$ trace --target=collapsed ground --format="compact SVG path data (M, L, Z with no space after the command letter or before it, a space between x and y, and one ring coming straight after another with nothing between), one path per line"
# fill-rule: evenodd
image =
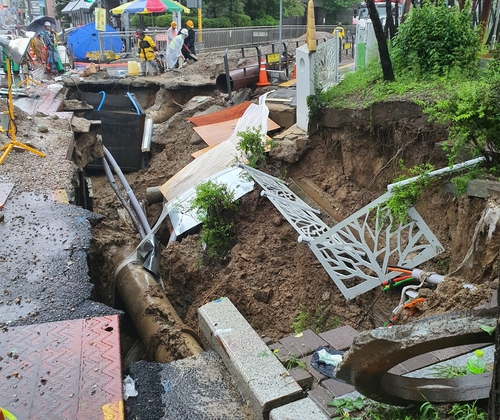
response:
M235 222L236 244L226 259L208 266L204 265L199 235L194 234L168 246L162 253L162 274L169 298L183 320L193 329L197 330L197 308L207 302L222 296L228 297L259 334L275 340L292 333L292 325L299 312L312 314L320 328L326 329L338 325L350 325L359 330L382 326L389 318L400 297L399 292L383 294L376 289L349 301L344 298L306 244L297 242L297 233L266 198L261 196L258 185L254 191L241 199ZM446 159L438 143L446 139L446 127L428 123L418 107L408 102L392 102L373 106L369 111L328 111L320 123L319 130L310 137L306 149L297 163L289 163L269 157L266 166L261 169L288 182L293 179L305 182L340 215L347 217L385 192L385 186L399 174L398 160L403 159L407 167L428 161L438 167L446 166ZM155 125L153 136L153 149L149 169L126 175L139 200L145 200L147 188L161 185L192 160L191 153L207 147L185 118L203 112L213 112L225 106L224 101L215 94L202 102L179 104L181 110L166 120ZM444 192L441 182L426 193L417 209L447 251L420 268L444 274L451 273L460 265L470 246L474 230L485 206L485 200ZM474 307L490 298L497 281L498 242L495 235L488 243L482 236L474 253L473 266L462 268L458 278L444 283L428 294L427 301L420 305L415 317ZM117 249L129 243L138 243L139 238L120 210L121 206L103 176L93 174L94 210L107 217L95 230L92 257L92 277L98 287L96 297L110 304L109 293L113 269L113 256ZM147 206L148 220L153 225L161 210L161 203ZM166 246L171 228L166 224L159 232L159 240ZM168 92L158 91L156 103L164 103L171 96ZM473 291L464 291L461 285L464 281L477 285ZM323 211L322 218L330 227L335 221ZM130 343L123 343L126 351Z

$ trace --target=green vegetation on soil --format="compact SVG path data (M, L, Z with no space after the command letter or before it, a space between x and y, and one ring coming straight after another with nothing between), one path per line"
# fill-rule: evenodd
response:
M235 211L236 212L238 205L234 200L234 192L230 190L226 184L221 184L211 181L207 181L195 187L196 192L196 196L191 205L191 210L195 211L199 219L202 223L201 238L201 242L206 244L206 254L209 259L214 257L224 258L234 244L233 223Z

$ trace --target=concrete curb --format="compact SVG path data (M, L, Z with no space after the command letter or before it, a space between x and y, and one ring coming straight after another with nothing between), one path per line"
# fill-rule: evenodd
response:
M202 342L209 347L213 348L219 355L234 379L243 395L248 401L257 419L268 420L271 410L298 400L304 396L301 388L286 370L228 298L222 298L205 305L198 309L199 320Z

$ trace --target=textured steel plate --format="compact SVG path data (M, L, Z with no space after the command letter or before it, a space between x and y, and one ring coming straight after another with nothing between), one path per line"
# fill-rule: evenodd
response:
M107 316L103 317L73 320L11 328L0 333L0 406L5 408L19 419L123 419L121 368L118 316Z

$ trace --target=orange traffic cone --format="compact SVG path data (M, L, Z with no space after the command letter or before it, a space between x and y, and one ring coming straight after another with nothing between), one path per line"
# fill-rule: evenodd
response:
M256 83L257 86L269 86L270 84L267 77L266 67L265 58L262 58L261 60L259 76L259 82Z
M296 79L296 64L294 64L293 70L292 72L291 79Z

